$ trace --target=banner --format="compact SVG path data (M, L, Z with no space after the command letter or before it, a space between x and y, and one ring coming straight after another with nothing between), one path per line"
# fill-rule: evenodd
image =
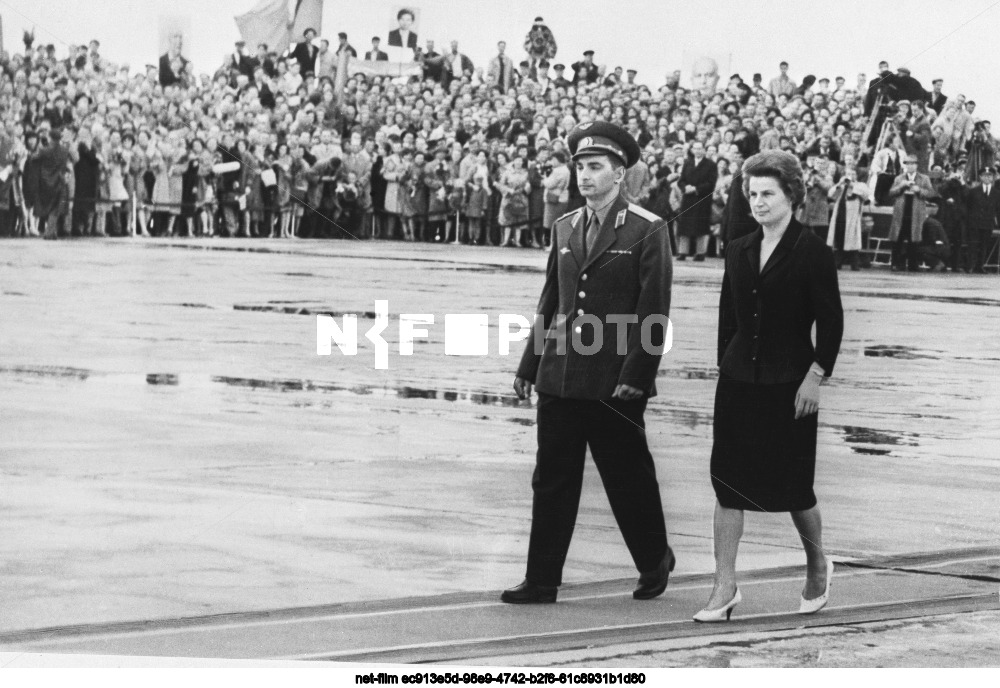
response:
M244 14L236 16L235 20L242 39L246 42L248 54L255 54L257 46L261 43L267 44L270 50L280 54L288 48L290 42L288 5L286 0L262 0L254 8Z
M371 61L352 59L348 67L348 72L350 76L361 74L367 77L386 76L393 78L417 76L422 78L422 67L420 62L406 62Z
M303 33L306 29L311 28L315 30L318 36L323 36L322 23L323 0L297 0L295 4L293 25L291 31L291 41L298 41L302 40Z

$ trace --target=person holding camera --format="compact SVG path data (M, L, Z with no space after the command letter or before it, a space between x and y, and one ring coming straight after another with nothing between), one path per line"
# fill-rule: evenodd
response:
M836 265L839 270L845 261L849 261L851 271L859 271L859 252L862 247L862 212L864 204L869 202L871 191L866 184L857 180L857 170L852 167L846 167L840 181L829 189L828 195L834 204L826 244L835 250Z
M887 195L894 205L889 239L893 244L891 261L893 270L916 271L918 262L916 247L922 241L922 227L928 215L926 201L936 194L928 176L917 171L918 159L916 155L911 153L905 157L904 172L896 177Z

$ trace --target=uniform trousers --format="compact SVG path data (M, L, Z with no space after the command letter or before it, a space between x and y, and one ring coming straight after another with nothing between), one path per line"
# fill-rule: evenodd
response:
M537 416L538 450L532 484L534 495L526 579L537 585L556 586L562 583L562 571L575 525L581 493L586 449L589 445L616 520L638 571L645 572L656 570L667 551L667 535L654 463L646 442L643 415L648 400L644 398L630 401L568 399L539 393Z

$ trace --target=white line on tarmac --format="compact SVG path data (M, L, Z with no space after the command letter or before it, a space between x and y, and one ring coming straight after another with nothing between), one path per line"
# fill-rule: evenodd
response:
M554 631L498 637L488 637L416 644L390 647L379 647L356 650L350 650L279 657L274 659L285 660L303 660L341 657L368 653L383 653L391 651L436 648L444 648L475 643L502 642L512 640L525 640L535 638L549 638L597 632L634 630L690 623L687 619L680 621L664 621L612 626L601 626L581 629ZM926 597L888 602L878 602L826 607L827 610L858 610L876 607L883 607L889 604L905 606L912 604L927 602ZM794 612L769 612L737 617L741 621L749 621L794 615Z
M443 604L408 608L326 615L288 619L266 619L188 626L176 628L147 629L75 635L29 641L32 647L64 643L75 643L114 638L160 636L266 626L278 626L408 614L436 611L450 611L496 607L510 608L511 606L498 600L460 604ZM891 569L866 569L836 570L833 576L842 578L894 573ZM607 593L564 597L562 601L567 602L624 597L624 592ZM748 581L741 586L757 585L801 579L801 574L790 575ZM689 584L682 583L669 589L680 590L712 589L713 583Z

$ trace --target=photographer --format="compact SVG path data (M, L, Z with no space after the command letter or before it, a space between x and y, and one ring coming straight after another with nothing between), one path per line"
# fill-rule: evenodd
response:
M804 202L802 206L800 222L823 240L826 240L829 227L828 193L834 185L832 177L829 172L829 161L817 155L810 155L807 160L805 183L806 192Z

